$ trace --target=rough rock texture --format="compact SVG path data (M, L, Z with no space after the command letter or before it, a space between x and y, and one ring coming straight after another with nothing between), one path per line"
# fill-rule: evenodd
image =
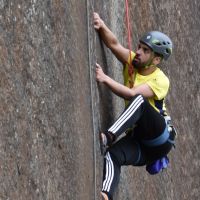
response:
M94 70L96 61L103 65L106 72L117 80L122 81L122 66L105 47L100 41L93 28L92 19L92 14L94 10L98 12L117 36L120 42L126 46L126 31L124 17L124 1L60 0L0 0L0 200L16 200L87 200L100 199L99 194L102 176L102 157L100 156L97 132L106 128L123 109L123 101L106 90L104 86L96 84ZM200 166L199 153L200 140L199 136L200 86L200 60L199 55L200 43L199 39L200 31L200 1L194 0L190 4L187 0L153 1L135 0L129 2L133 40L133 45L135 49L139 37L145 32L154 29L162 31L169 35L174 43L173 55L168 62L162 64L163 69L168 75L171 81L171 89L167 101L167 106L179 133L177 141L177 147L170 155L171 163L169 169L157 176L149 176L143 168L124 167L118 189L115 195L116 200L125 199L130 200L143 199L194 200L199 199Z
M0 17L0 59L0 103L0 160L1 164L0 173L0 199L67 199L90 199L93 195L94 166L93 157L93 139L90 90L90 81L88 63L87 12L87 6L85 2L65 1L15 1L0 1L1 12Z

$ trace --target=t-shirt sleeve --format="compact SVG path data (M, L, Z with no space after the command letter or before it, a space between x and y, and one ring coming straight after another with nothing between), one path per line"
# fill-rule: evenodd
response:
M131 63L134 58L136 54L134 53L136 52L131 51L131 57L130 54L127 62L128 66L130 64L130 60L131 61Z
M127 62L124 66L123 74L124 76L124 82L126 83L128 79L128 70L130 63L131 60L131 63L135 56L135 54L132 50L131 53L131 59L129 55Z
M147 83L153 91L156 97L155 98L155 99L160 100L166 97L167 94L169 89L169 80L164 74L159 76L158 76L148 81L147 82Z

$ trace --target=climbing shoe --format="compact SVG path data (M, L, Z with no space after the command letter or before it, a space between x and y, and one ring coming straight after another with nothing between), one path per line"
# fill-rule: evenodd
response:
M108 145L107 147L107 138L105 134L103 133L99 133L99 137L100 145L101 155L105 155Z

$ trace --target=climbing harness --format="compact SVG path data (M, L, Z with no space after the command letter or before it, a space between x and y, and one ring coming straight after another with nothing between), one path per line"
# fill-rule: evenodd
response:
M174 146L175 146L175 139L177 135L177 133L174 127L172 126L171 121L171 117L169 116L165 116L166 127L161 135L155 138L156 139L148 140L142 140L141 142L145 145L151 147L153 147L161 145L165 143L165 142L169 142L170 143Z
M130 87L131 89L134 85L133 77L134 73L134 69L131 61L131 53L132 47L131 43L132 45L131 30L130 26L129 13L129 9L128 0L125 0L126 14L126 22L128 37L127 35L127 40L129 51L129 60L128 58L129 62L127 63L128 65L128 69L129 81Z
M156 138L151 140L142 140L142 142L144 145L152 147L161 145L168 141L170 143L174 145L175 144L174 140L174 136L172 140L170 137L170 135L171 135L169 131L168 126L166 126L166 127L162 134Z

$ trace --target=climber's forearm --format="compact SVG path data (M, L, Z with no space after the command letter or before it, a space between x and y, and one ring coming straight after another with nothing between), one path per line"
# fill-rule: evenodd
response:
M129 100L136 94L133 89L131 89L127 87L122 84L119 83L112 79L108 76L107 75L104 81L104 84L114 93L118 96L123 98L127 100Z
M120 61L124 64L126 63L130 54L129 50L128 49L123 47L118 40L114 33L106 26L104 22L102 22L103 24L99 30L98 29L101 38L105 44L113 53L117 58Z

